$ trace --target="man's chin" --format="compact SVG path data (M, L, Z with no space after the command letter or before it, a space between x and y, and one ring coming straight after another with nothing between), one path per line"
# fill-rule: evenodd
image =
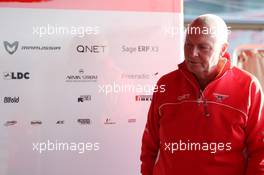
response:
M194 66L196 67L192 66L188 67L190 66L187 66L187 67L189 71L190 72L196 76L196 77L200 77L204 75L205 73L204 69L200 67Z
M196 74L197 73L202 73L203 71L203 69L200 64L187 64L187 67L189 71Z

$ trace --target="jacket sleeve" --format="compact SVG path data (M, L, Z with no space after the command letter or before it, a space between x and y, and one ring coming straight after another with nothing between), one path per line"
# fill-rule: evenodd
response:
M249 97L249 105L247 125L246 130L247 138L246 142L247 146L247 156L248 154L247 168L246 175L264 175L264 109L263 105L264 101L263 93L261 89L261 87L257 80L254 83L254 80L251 84L250 92Z
M153 171L153 170L159 149L159 142L160 144L159 137L159 116L157 106L157 93L154 92L148 114L147 121L144 132L143 131L142 143L140 159L141 161L141 171L142 175L152 175Z

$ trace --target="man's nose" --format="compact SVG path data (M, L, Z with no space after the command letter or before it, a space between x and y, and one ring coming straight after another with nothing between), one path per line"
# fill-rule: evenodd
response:
M200 55L199 54L199 49L195 46L191 48L190 51L190 56L193 57Z

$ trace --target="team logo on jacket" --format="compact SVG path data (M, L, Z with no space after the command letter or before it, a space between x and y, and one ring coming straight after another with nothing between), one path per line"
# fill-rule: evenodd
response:
M217 102L224 102L222 101L229 97L229 95L226 95L217 93L213 93L213 94L215 97Z
M190 98L190 94L188 93L186 94L184 94L177 97L178 102L179 101L186 100Z

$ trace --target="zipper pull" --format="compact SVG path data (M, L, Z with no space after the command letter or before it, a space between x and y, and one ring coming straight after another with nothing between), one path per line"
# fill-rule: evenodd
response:
M206 117L210 117L210 115L208 111L207 102L205 98L203 102L205 115Z
M199 107L202 102L203 102L202 97L203 96L201 96L197 98L197 104Z
M200 105L203 101L203 94L202 90L200 90L199 97L197 99L197 105L200 106Z

